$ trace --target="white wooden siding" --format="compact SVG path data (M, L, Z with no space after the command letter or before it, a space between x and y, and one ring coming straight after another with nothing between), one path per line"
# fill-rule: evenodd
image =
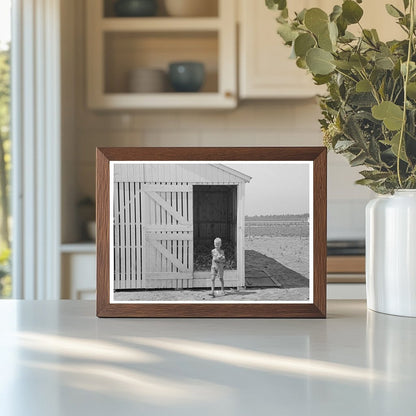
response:
M114 221L114 289L123 289L142 288L142 241L141 218L142 213L140 193L141 184L137 182L129 183L114 183L114 199L113 203Z
M116 164L114 166L114 178L115 182L132 182L136 181L145 183L166 184L175 183L179 184L183 183L192 184L237 184L250 181L250 177L223 165L203 163L199 164L159 164L155 163L147 164Z

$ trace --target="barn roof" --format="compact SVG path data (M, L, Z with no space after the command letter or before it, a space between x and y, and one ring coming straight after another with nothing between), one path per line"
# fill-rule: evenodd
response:
M127 163L114 163L114 182L132 182L155 183L179 183L202 184L227 184L246 183L250 181L251 177L230 167L223 164L199 163Z
M224 171L229 174L237 177L248 183L252 178L249 176L243 173L231 168L228 166L221 164L214 164L215 167Z

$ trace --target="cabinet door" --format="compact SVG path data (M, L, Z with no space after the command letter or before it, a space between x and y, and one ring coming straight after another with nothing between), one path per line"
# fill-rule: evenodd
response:
M290 59L291 49L284 45L282 40L277 34L277 24L275 20L277 12L268 10L263 1L239 0L240 32L240 51L239 55L240 65L240 98L299 98L310 97L325 91L323 87L317 87L313 83L310 75L297 67L294 60ZM364 10L364 15L361 23L364 27L377 29L381 40L386 41L395 38L401 39L405 33L395 23L395 19L387 14L384 3L379 0L366 0L361 5ZM299 11L304 8L319 7L327 12L331 11L334 4L342 4L341 0L300 0L288 4L291 11ZM393 0L388 2L395 5L400 9L404 8L402 0ZM357 34L361 31L358 25L349 26L349 30Z
M277 33L276 12L268 10L264 1L252 0L239 0L240 28L240 48L239 52L240 76L240 98L298 98L313 97L323 89L314 85L310 74L296 66L295 61L289 58L292 50L285 45ZM313 7L320 7L326 10L332 9L330 0L297 0L295 6L297 10Z
M95 253L75 253L64 253L61 258L62 274L62 282L61 280L62 290L61 296L63 299L82 300L95 300L96 282L96 257Z
M365 28L375 28L377 31L381 40L385 42L394 39L405 39L406 35L404 31L395 23L396 19L388 14L384 5L387 3L395 5L398 9L403 10L403 0L391 0L387 1L373 0L365 0L360 6L364 9L364 14L360 23ZM359 28L356 24L355 26L350 26L349 30L355 33L359 33Z

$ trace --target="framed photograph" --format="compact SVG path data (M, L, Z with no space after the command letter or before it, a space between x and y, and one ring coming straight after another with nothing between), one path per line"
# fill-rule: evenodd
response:
M97 148L97 317L164 317L269 318L280 317L325 318L326 312L326 147L162 148Z

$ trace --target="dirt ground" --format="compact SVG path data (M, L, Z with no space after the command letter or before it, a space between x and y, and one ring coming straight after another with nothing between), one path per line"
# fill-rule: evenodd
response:
M210 290L166 290L122 291L114 293L114 301L154 301L158 302L169 301L222 301L226 302L241 301L304 301L309 299L309 237L295 236L278 237L272 236L257 236L246 238L245 242L246 256L246 272L250 272L254 269L258 270L265 269L267 274L274 274L283 287L265 288L249 288L239 290L226 288L225 295L221 295L217 289L215 297L210 296ZM268 259L262 258L267 255Z
M245 238L245 250L253 250L258 252L275 260L290 269L309 279L309 237L276 237L263 236L259 237Z
M222 296L217 289L215 298L209 295L210 290L165 290L132 291L114 292L114 300L119 301L208 301L222 301L226 302L243 301L304 301L309 299L309 288L294 288L288 289L268 288L266 289L250 289L238 291L234 289L227 289Z

